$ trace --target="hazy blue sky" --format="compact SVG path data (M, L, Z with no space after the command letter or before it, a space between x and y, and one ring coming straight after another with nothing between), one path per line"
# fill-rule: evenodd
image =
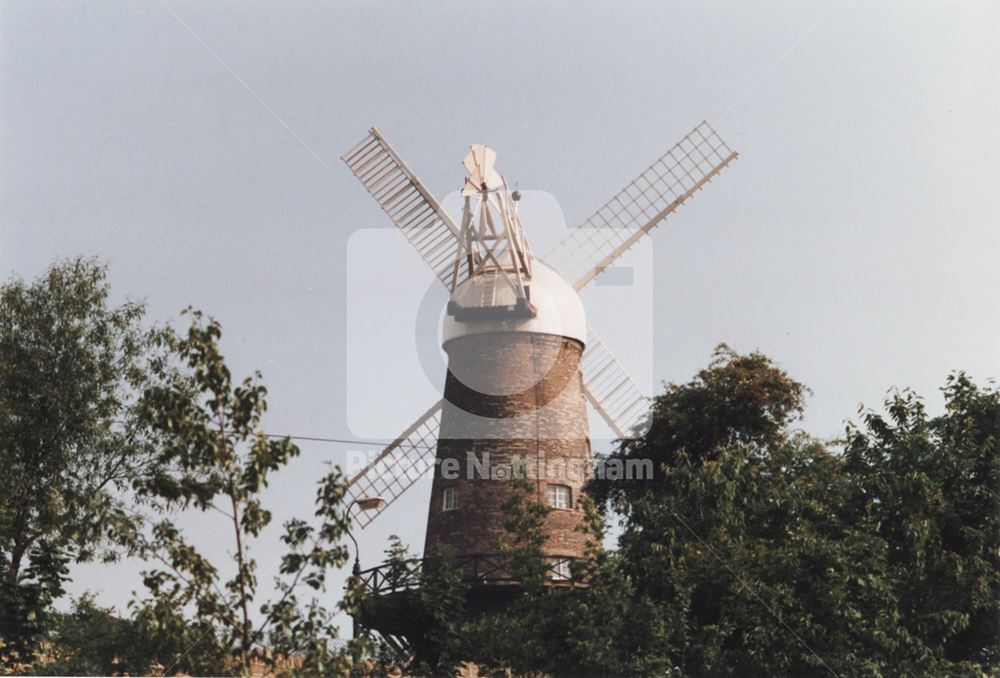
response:
M813 390L803 428L822 437L837 436L860 403L876 407L891 386L913 386L938 411L938 389L951 369L965 369L981 382L1000 375L998 152L1000 148L1000 3L847 1L592 3L340 3L46 2L5 0L0 7L0 275L32 278L57 258L89 253L109 260L115 295L146 298L152 319L170 320L191 303L223 322L225 350L237 375L260 368L270 392L269 431L354 439L372 421L396 432L426 408L434 391L413 355L413 316L398 312L427 288L420 263L401 239L358 230L391 226L338 158L376 124L439 197L459 187L467 144L485 142L499 151L498 167L522 188L538 191L539 223L524 222L532 242L550 241L563 224L576 225L703 118L714 124L742 158L651 237L652 287L624 309L653 331L633 333L610 320L623 302L596 299L590 319L643 384L687 380L706 363L716 342L768 353ZM271 491L278 518L307 514L323 464L344 460L344 447L303 442L303 455ZM361 536L363 560L372 565L392 532L421 548L429 483L420 485ZM140 584L134 563L114 568L80 567L72 590L100 589L103 602L123 604ZM208 517L196 524L198 542L217 548L224 525ZM388 242L383 252L348 260L357 243ZM272 530L258 558L264 572L276 554ZM367 305L357 285L372 286Z

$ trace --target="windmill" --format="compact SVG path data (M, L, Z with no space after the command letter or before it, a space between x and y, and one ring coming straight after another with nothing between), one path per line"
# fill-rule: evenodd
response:
M565 576L564 564L583 549L582 535L574 530L583 516L578 505L584 479L550 470L590 462L586 403L590 404L618 437L626 438L648 414L649 402L595 332L587 327L579 292L738 157L707 122L702 122L542 257L532 255L517 209L518 195L495 168L495 152L475 144L463 163L468 174L461 192L464 202L460 224L452 219L376 128L342 158L447 289L450 296L442 334L449 363L444 395L349 481L348 494L354 507L366 497L385 498L374 511L354 511L354 521L365 528L431 467L435 467L425 547L444 546L462 558L484 558L502 535L503 515L499 508L510 487L476 465L488 456L494 469L511 469L514 461L538 462L533 480L540 499L556 509L547 517L545 554L552 563L552 578Z

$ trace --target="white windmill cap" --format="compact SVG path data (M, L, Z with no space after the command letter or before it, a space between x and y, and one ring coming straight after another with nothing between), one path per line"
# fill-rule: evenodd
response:
M568 337L586 344L587 326L583 304L573 287L550 267L535 259L532 263L532 277L529 283L531 302L538 312L534 318L503 318L457 322L451 315L445 315L442 334L444 343L461 336L498 332L518 332L546 334ZM462 282L450 297L464 308L470 308L481 304L484 297L491 296L493 305L500 306L517 303L513 289L487 275L479 275ZM490 295L484 294L488 287Z

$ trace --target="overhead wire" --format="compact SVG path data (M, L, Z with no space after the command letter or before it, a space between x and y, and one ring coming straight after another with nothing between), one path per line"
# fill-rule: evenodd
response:
M269 438L286 438L294 440L352 445L363 445L383 447L390 443L383 441L368 441L356 439L350 439L290 434L278 434L263 432L263 435ZM124 421L115 419L113 423L118 424L124 424Z

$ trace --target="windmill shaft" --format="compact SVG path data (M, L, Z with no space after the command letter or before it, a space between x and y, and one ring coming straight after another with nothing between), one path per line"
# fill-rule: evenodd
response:
M498 332L460 337L445 343L449 361L433 485L428 513L425 554L442 548L459 557L496 553L501 542L511 546L515 538L504 530L504 503L517 491L509 482L512 475L522 474L534 487L525 501L546 503L550 484L566 488L572 505L551 511L542 528L546 538L542 553L551 559L580 557L586 536L576 529L584 517L580 500L590 462L586 407L579 370L583 346L579 340L554 335L519 332ZM454 507L450 508L444 492L454 492Z

